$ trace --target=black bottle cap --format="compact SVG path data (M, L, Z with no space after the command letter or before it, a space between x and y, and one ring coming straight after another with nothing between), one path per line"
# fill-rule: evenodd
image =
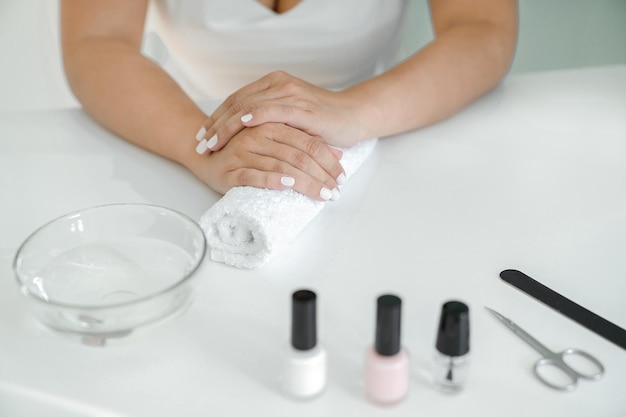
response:
M375 348L376 352L385 356L391 356L397 354L400 350L401 346L400 342L401 320L401 299L393 295L381 295L377 301L377 314L376 325Z
M439 326L437 334L436 348L439 352L448 356L459 356L464 355L469 352L470 348L469 341L470 330L469 321L469 309L467 305L458 301L450 301L443 304L441 311Z
M292 345L295 349L302 350L308 350L314 348L317 342L316 327L316 295L313 291L307 290L298 290L292 294L292 317L291 340Z

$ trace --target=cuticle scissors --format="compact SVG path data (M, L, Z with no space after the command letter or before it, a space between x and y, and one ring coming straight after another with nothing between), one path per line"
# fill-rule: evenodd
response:
M575 348L568 348L560 352L553 352L509 319L497 312L487 307L484 307L512 331L542 355L540 359L535 362L533 370L536 377L547 386L558 390L571 391L576 388L578 379L599 380L603 375L605 370L601 362L589 353ZM568 364L564 359L569 356L576 356L583 359L595 368L594 372L584 373L577 370ZM568 377L568 382L562 384L555 382L541 373L540 369L551 366L556 368Z

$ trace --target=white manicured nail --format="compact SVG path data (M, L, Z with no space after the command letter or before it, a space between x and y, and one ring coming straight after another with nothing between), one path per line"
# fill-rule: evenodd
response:
M213 135L207 143L207 147L210 149L213 149L217 143L218 141L217 134Z
M199 142L196 148L196 152L199 154L201 154L205 153L208 149L206 140L201 140L203 141Z
M196 140L199 142L204 139L205 133L206 135L206 130L204 126L203 127L202 126L198 132L197 132L196 136Z
M335 188L331 191L332 195L331 200L333 201L337 201L340 197L340 193L338 189L339 188Z
M345 174L343 173L342 173L337 177L336 181L339 186L340 184L340 186L345 184L346 180L347 179Z
M290 187L294 185L295 183L295 179L292 177L285 176L281 178L281 184L283 184L285 186Z
M332 198L333 194L331 190L325 187L323 187L320 192L320 197L324 200L329 200Z
M241 121L244 123L249 122L253 118L252 114L246 114L241 117Z

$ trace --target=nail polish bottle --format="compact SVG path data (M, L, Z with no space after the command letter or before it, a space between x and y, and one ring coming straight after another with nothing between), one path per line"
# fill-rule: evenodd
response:
M284 389L291 396L298 399L306 399L314 397L322 392L326 384L326 353L324 347L317 342L316 321L316 294L309 290L297 290L292 296L291 344L286 362L284 378Z
M374 403L381 405L392 405L401 401L407 395L409 378L409 359L406 350L402 348L400 335L401 327L401 299L393 295L382 295L377 299L376 332L374 345L367 349L365 361L365 389L368 399Z
M437 388L446 392L456 392L461 390L464 386L467 378L469 365L469 352L470 348L469 341L469 309L467 305L459 301L450 301L443 304L437 333L434 372L434 383Z

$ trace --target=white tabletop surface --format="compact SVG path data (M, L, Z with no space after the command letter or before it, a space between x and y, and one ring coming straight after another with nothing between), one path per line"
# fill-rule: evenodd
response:
M124 142L95 124L80 109L0 112L0 416L248 416L392 415L413 416L626 416L626 351L499 280L498 273L505 268L517 268L621 327L626 325L626 65L510 76L501 86L455 117L430 128L382 140L373 155L346 186L339 202L331 202L294 242L265 267L254 271L238 270L206 260L200 272L203 283L191 308L182 316L148 332L102 348L89 347L54 334L33 319L16 287L11 269L12 256L22 240L38 226L62 214L90 206L118 202L145 202L177 209L196 219L220 197L178 166ZM403 344L411 353L410 394L401 404L386 410L365 401L362 380L364 349L373 342L375 297L389 291L403 297ZM280 391L278 380L289 332L289 297L294 288L315 288L319 297L319 334L329 353L329 383L322 397L303 403L286 398ZM448 396L435 390L430 377L436 324L442 302L460 298L471 308L471 372L464 392ZM556 392L540 384L530 372L538 354L488 314L482 306L496 308L556 351L572 346L591 352L605 364L606 376L599 382L582 381L573 393Z

